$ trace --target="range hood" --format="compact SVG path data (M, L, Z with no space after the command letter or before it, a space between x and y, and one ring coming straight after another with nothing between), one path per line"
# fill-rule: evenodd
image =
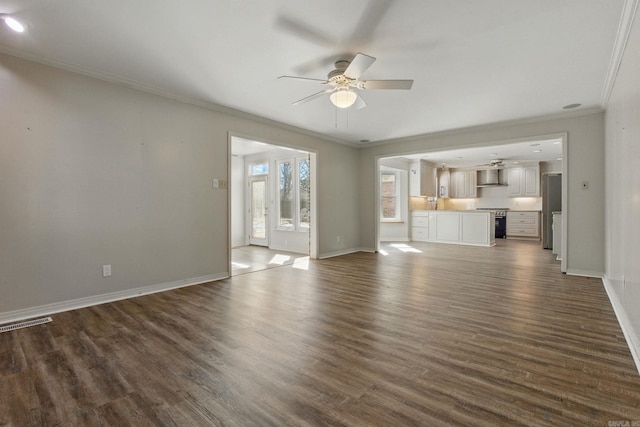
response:
M507 185L505 177L505 173L504 169L498 169L494 168L494 169L479 170L477 178L477 187L481 188L484 187L490 187L505 186Z

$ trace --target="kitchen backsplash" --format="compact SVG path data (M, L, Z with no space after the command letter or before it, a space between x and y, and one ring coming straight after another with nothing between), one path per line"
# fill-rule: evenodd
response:
M460 199L445 199L439 198L437 204L437 208L441 210L474 210L480 208L507 208L511 210L542 210L542 198L538 197L526 197L512 198L506 196L506 187L498 187L494 188L478 188L478 198ZM424 197L409 197L410 210L431 210L436 208L435 203L430 202Z
M525 198L484 198L466 199L439 199L438 204L438 209L453 210L474 210L480 208L507 208L511 210L533 210L538 211L542 209L542 198L531 197Z

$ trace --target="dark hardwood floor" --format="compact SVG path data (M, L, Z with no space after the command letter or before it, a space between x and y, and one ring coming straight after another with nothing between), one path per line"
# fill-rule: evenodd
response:
M54 315L52 323L0 334L0 425L122 425L341 426L533 425L537 426L612 425L608 422L640 422L640 378L600 280L561 275L551 253L533 242L501 241L493 249L421 243L385 247L385 254L359 253L310 263L306 266L274 268L221 281Z

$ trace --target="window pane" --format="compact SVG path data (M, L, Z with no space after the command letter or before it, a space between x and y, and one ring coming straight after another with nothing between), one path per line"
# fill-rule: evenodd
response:
M394 196L396 193L396 174L382 174L382 184L381 188L382 196Z
M280 216L279 221L279 226L293 226L294 201L293 199L294 195L293 188L293 162L289 161L279 163L279 200L280 208L279 212Z
M382 196L382 219L392 219L396 218L396 196Z
M299 221L301 227L309 227L310 219L310 163L308 159L304 159L299 162L299 210L300 214Z
M268 163L263 163L261 164L257 164L251 165L251 175L261 175L268 174Z
M251 237L258 239L266 239L266 226L265 221L267 212L265 203L266 199L266 181L260 180L262 181L251 181L251 199L252 204L251 206L252 224Z

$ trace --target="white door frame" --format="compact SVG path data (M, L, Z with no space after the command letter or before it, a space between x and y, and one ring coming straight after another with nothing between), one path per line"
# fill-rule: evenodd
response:
M310 247L309 256L313 259L318 259L319 253L319 237L318 204L318 176L317 172L318 168L318 155L317 151L306 147L300 147L292 146L279 142L275 142L249 135L232 132L227 132L227 140L228 154L227 177L228 182L227 203L228 208L227 217L227 243L228 275L231 276L232 267L231 244L231 217L232 213L231 208L231 194L233 185L231 180L232 160L232 143L234 137L256 141L264 142L273 145L301 150L308 152L310 156L311 168L311 193L310 197L311 211L311 221L309 233L310 241Z

